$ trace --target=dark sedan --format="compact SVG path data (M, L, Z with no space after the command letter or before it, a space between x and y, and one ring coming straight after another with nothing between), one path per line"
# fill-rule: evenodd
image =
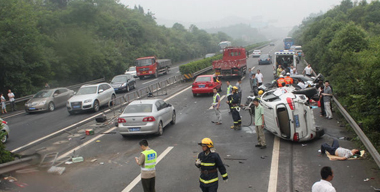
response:
M115 92L120 92L125 91L129 92L131 89L135 89L136 87L136 82L133 76L129 74L125 74L123 75L118 75L113 78L110 84L114 88Z
M272 64L272 57L268 54L263 54L261 55L260 56L258 61L259 63L259 65L264 64Z

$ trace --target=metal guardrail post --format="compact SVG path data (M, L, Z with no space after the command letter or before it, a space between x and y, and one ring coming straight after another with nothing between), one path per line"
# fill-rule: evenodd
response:
M343 107L335 97L333 97L333 101L335 102L338 107L339 110L354 130L357 135L358 135L360 139L368 150L371 155L375 161L379 168L380 166L380 155L379 153L362 130L359 126L355 121Z

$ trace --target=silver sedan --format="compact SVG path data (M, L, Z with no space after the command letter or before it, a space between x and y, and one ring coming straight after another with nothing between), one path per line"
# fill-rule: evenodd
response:
M153 100L137 100L132 102L124 109L123 113L119 116L118 121L118 129L121 135L125 137L129 135L144 134L153 134L162 135L164 127L170 124L175 124L176 120L176 116L175 109L172 105L165 102L165 101L158 99Z
M36 112L43 111L53 111L58 107L65 106L66 102L70 98L74 95L74 91L66 88L60 88L48 89L42 90L40 91L33 96L30 100L25 103L25 109L26 113Z

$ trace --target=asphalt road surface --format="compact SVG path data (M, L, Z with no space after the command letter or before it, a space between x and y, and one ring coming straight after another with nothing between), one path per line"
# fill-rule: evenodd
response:
M90 117L96 114L91 111L80 113L73 115L69 115L65 106L60 108L56 108L54 112L46 112L34 113L26 114L23 109L18 109L20 110L1 117L7 121L11 130L10 134L10 138L6 146L7 150L13 150L26 145L45 136L53 133L61 129ZM148 86L155 83L162 81L168 78L179 74L179 66L188 62L182 62L171 67L170 72L166 75L161 75L157 78L145 78L141 80L137 78L136 81L137 85L137 89ZM126 93L118 93L117 97ZM100 108L105 110L107 107ZM132 93L137 90L131 90Z
M161 160L157 165L156 190L167 192L191 192L199 191L199 171L194 165L197 154L201 151L201 147L196 144L204 137L211 138L227 169L229 177L228 183L219 182L219 191L224 192L240 191L275 192L311 191L312 184L320 179L319 172L322 166L331 166L334 172L334 179L332 183L338 191L375 191L369 186L380 187L380 175L378 167L371 160L331 161L325 156L321 156L318 152L320 144L342 136L351 136L350 132L339 126L337 119L327 120L319 117L318 108L314 111L316 123L326 129L326 135L321 139L304 143L295 143L282 140L274 136L270 132L265 132L267 149L254 148L257 141L255 132L250 123L250 117L248 112L241 111L243 128L239 131L228 128L232 125L232 119L228 111L228 106L222 101L221 111L223 120L222 125L215 125L210 122L215 119L215 114L210 108L212 101L212 97L207 95L194 97L191 92L191 83L176 85L179 90L170 90L175 96L161 97L174 106L177 113L177 124L165 127L163 136L150 135L146 136L132 136L126 139L117 134L100 134L90 140L86 138L83 143L75 140L78 144L73 144L74 139L68 141L66 136L60 136L64 143L56 146L52 141L40 144L38 147L45 145L57 151L65 147L64 153L70 150L72 146L79 146L75 151L76 155L83 156L86 161L65 166L67 170L61 175L51 175L42 171L32 174L15 174L20 182L25 182L28 186L23 188L9 183L0 187L0 191L7 186L9 191L92 191L96 192L111 191L143 191L139 178L140 169L134 161L134 157L139 155L141 151L137 143L142 139L148 139L151 148L156 150ZM260 69L264 76L264 83L273 80L272 65L257 65L257 58L248 58L248 66ZM262 48L262 53L272 53L283 48L281 42L276 42L276 46ZM243 102L249 94L249 79L245 78L242 83L243 93ZM349 148L355 146L352 142L345 140L340 140L340 145ZM223 79L223 90L220 95L226 94L225 79ZM46 117L39 120L57 122ZM84 114L76 116L80 120L84 119ZM230 79L234 85L238 79ZM303 71L301 65L297 71ZM25 123L19 121L20 127ZM370 181L364 182L367 177Z

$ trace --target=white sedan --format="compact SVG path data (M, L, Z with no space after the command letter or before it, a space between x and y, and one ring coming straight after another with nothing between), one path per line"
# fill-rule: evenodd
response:
M261 50L254 50L252 53L252 57L260 57L261 53Z
M153 134L162 135L164 127L170 124L175 124L176 120L176 113L174 107L164 101L159 99L153 100L137 100L132 102L124 109L123 113L119 116L118 121L118 129L120 133L123 137L127 137L128 135L147 134Z

